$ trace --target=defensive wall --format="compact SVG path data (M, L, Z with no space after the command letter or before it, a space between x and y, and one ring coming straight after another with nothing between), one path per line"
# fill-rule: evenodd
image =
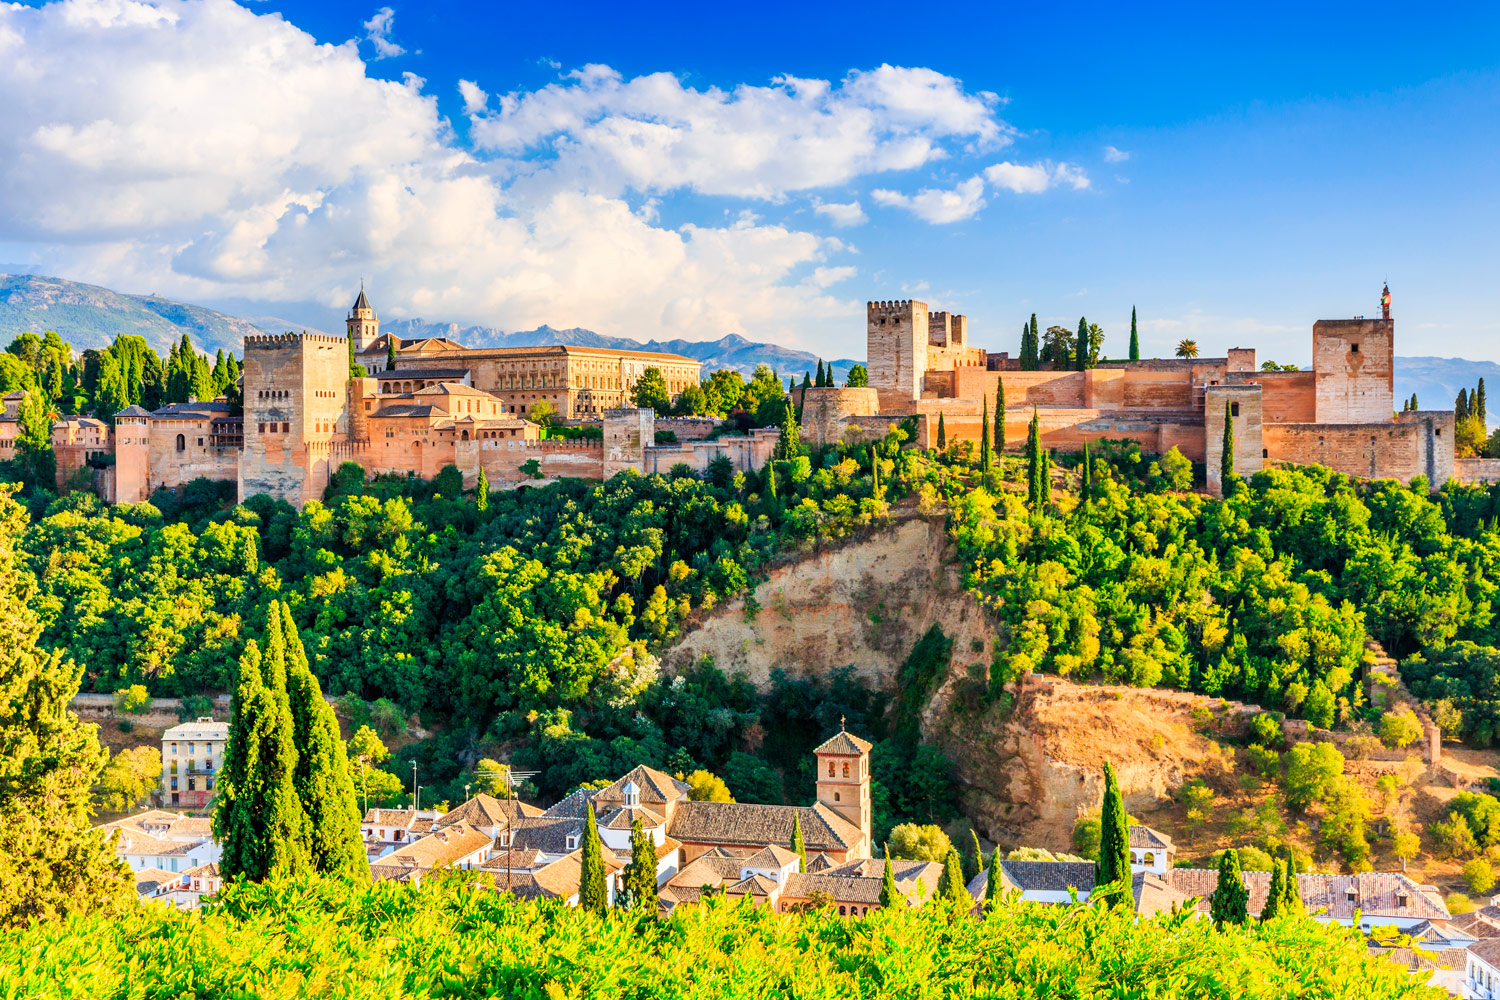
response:
M1500 483L1500 459L1476 458L1478 459L1455 459L1455 478L1463 483L1474 484Z

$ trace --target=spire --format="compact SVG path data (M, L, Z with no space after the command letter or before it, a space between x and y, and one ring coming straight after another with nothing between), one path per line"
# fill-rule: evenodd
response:
M362 278L361 277L360 289L358 297L351 310L351 313L356 313L361 309L373 311L365 292Z

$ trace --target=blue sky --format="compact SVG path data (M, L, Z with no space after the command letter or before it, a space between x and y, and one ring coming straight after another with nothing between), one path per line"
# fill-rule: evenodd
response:
M331 324L363 275L384 318L414 316L521 329L544 322L630 336L711 339L733 331L834 356L863 356L863 301L910 296L969 315L976 344L1013 351L1025 317L1074 326L1084 314L1123 348L1131 305L1139 307L1145 353L1167 355L1180 337L1194 337L1206 355L1250 344L1278 360L1306 363L1313 320L1375 312L1381 279L1391 280L1400 353L1500 360L1500 330L1491 301L1500 205L1500 7L1474 4L1413 12L1398 5L1160 5L1147 12L1111 5L948 8L925 17L910 5L656 5L254 3L250 6L78 0L0 10L0 88L36 96L0 114L0 259L129 291L148 291Z

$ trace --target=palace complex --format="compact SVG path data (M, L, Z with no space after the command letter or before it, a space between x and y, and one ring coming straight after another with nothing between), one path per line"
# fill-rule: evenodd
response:
M986 398L993 415L998 383L1003 382L1006 402L1005 441L1010 450L1023 446L1034 411L1045 447L1072 451L1098 439L1127 439L1158 455L1175 446L1186 458L1206 464L1210 491L1218 491L1225 419L1233 423L1234 471L1247 477L1270 463L1320 464L1357 477L1408 480L1422 474L1436 487L1455 475L1453 410L1394 411L1394 326L1387 298L1379 319L1323 320L1312 326L1312 370L1261 371L1253 348L1232 348L1225 357L1103 362L1086 370L1022 370L1018 360L969 345L967 317L934 311L915 299L867 303L868 388L810 388L804 401L803 434L820 443L841 438L853 427L881 434L892 418L917 417L921 443L935 445L940 414L948 441L979 441Z

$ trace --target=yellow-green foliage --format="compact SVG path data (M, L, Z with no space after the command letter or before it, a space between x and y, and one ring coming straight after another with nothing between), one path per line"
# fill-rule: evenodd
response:
M335 996L357 1000L412 998L761 998L1103 997L1202 998L1436 998L1443 996L1389 961L1367 956L1358 932L1310 921L1285 919L1216 931L1209 921L1184 915L1148 918L1137 924L1128 910L1054 908L1002 899L988 919L959 918L903 908L848 920L830 912L783 916L719 898L664 918L615 910L601 918L553 903L527 902L434 879L420 888L321 881L233 887L224 905L196 915L148 905L116 919L79 919L0 934L0 996L60 1000L190 997L282 998Z

